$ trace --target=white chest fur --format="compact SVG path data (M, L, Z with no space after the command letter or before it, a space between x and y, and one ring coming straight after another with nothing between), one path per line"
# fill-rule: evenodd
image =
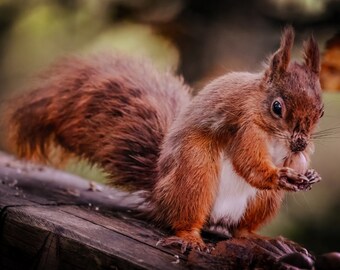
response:
M217 197L216 197L211 214L210 219L211 224L215 224L221 222L226 225L229 224L236 224L242 217L246 209L248 201L256 195L256 188L251 186L241 177L234 172L233 166L229 159L223 159L219 185Z
M257 189L248 184L247 182L234 171L231 161L227 157L222 158L222 166L220 176L220 180L217 197L216 197L210 217L210 224L216 224L221 222L222 224L227 225L237 224L242 217L246 209L249 200L256 196ZM267 149L272 161L275 165L280 167L283 166L284 160L287 156L289 151L287 147L283 141L273 138L268 140Z

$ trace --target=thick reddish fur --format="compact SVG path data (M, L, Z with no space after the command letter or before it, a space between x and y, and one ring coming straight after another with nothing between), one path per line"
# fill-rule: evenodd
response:
M181 239L193 244L202 245L200 230L207 221L216 195L220 176L221 156L225 155L230 158L237 174L241 176L252 186L258 189L256 197L249 202L245 214L233 229L236 236L245 231L251 233L275 215L280 205L283 193L279 186L279 179L285 171L274 165L269 155L266 142L280 130L295 128L305 133L308 139L320 116L321 102L318 78L318 48L313 38L305 44L305 64L290 63L290 52L295 34L291 28L287 28L282 37L280 49L272 56L265 71L257 74L243 73L231 73L216 79L191 100L188 89L180 79L168 73L157 72L144 61L137 61L124 57L66 58L53 67L37 89L23 99L13 110L10 120L11 141L20 157L30 158L36 157L40 160L47 160L52 146L60 145L64 153L75 155L100 165L109 174L111 183L129 187L136 190L142 189L150 191L150 217L161 226L171 227ZM274 120L269 108L273 98L285 94L288 110L286 123Z
M97 55L91 58L71 57L62 59L47 71L39 82L39 86L18 102L12 110L9 121L10 129L10 135L9 140L19 157L46 162L52 157L56 146L61 146L61 161L65 160L71 154L99 165L109 176L109 181L113 184L136 189L151 189L156 178L157 170L156 166L162 140L179 109L189 102L189 88L183 84L183 80L167 72L163 73L156 71L154 67L145 60L132 59L124 56Z
M220 155L224 153L231 158L235 171L250 184L260 190L254 200L250 201L247 210L239 224L233 228L235 235L241 236L244 232L251 233L275 215L281 204L283 193L278 187L280 178L285 170L277 167L271 162L266 143L278 128L269 111L270 103L278 88L284 89L287 95L292 101L290 105L292 113L289 117L289 124L294 125L298 122L301 128L308 134L312 132L320 116L321 104L319 83L313 67L317 66L317 53L305 53L311 57L304 67L296 63L289 65L290 55L294 34L291 28L287 28L283 35L280 48L273 56L267 70L261 74L237 73L225 75L215 80L199 93L175 121L165 139L158 164L160 173L159 178L153 191L153 201L156 206L153 211L153 216L164 224L171 224L177 235L190 241L195 239L199 246L200 242L196 233L207 220L213 201L218 182ZM315 44L309 48L318 48ZM308 148L305 156L309 155Z

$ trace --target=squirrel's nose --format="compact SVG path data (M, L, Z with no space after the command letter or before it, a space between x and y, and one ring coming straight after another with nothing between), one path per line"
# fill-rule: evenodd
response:
M306 146L307 148L307 143L306 139L305 139L301 137L298 137L294 139L291 142L290 147L292 152L299 152L305 150Z

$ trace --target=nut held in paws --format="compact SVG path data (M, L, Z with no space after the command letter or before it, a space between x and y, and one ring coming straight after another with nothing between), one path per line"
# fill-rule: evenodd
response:
M299 153L295 153L290 156L285 160L284 165L285 167L289 167L293 169L299 173L303 174L307 171L308 167L308 163L306 158L304 154L301 152L297 152Z

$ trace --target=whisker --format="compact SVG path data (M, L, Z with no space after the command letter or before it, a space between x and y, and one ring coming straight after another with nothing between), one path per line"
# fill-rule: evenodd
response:
M340 132L336 132L333 130L328 130L330 131L326 131L314 133L312 134L314 135L329 134L335 134Z
M281 132L282 131L274 127L270 127L270 130L275 137L278 138L282 139L286 139L288 138L285 134Z
M318 141L325 140L336 140L340 139L340 137L318 137L316 138L312 138L312 140L320 140Z
M281 133L274 133L274 137L275 136L278 138L285 140L287 140L289 137Z
M316 134L312 134L311 137L320 137L327 136L340 135L336 133L334 133L330 132L332 133L328 133Z
M340 129L340 125L336 125L338 126L335 126L321 130L322 131L327 130Z
M325 144L325 141L317 141L316 143L320 149L320 147L327 147L327 144Z
M330 128L319 131L313 133L312 136L325 135L331 135L339 133L340 129L340 125L339 127Z
M339 133L329 132L326 133L312 134L311 137L318 137L327 136L331 136L336 135L334 136L340 135Z
M272 135L277 138L280 139L285 140L288 138L280 134L273 133Z

